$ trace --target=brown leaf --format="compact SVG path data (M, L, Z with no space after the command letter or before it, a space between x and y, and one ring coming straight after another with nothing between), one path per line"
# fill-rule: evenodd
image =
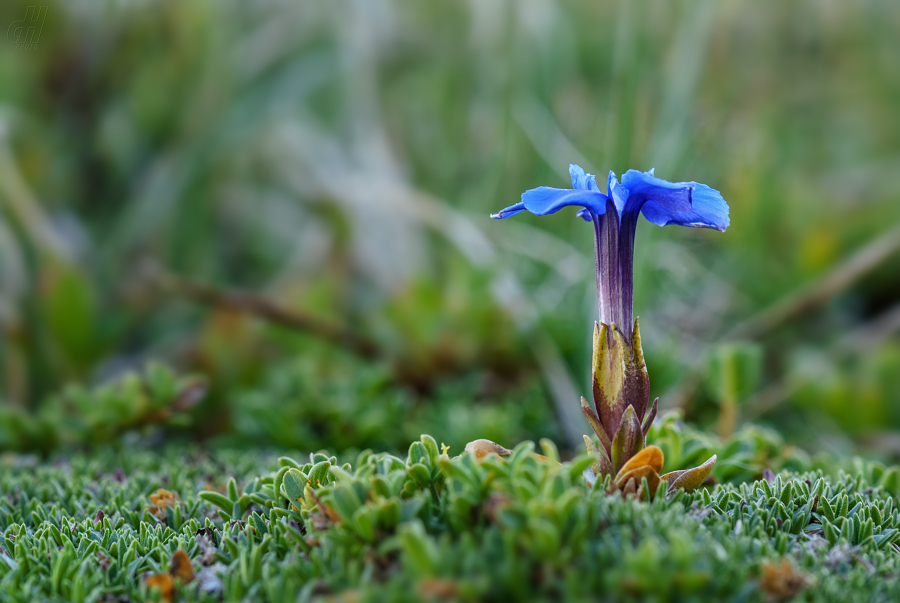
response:
M194 580L194 575L191 561L183 549L178 549L173 555L171 559L169 572L163 574L151 575L146 580L146 584L148 588L160 590L161 596L164 603L172 603L175 593L175 579L180 580L182 584L186 584Z
M313 490L308 488L308 495L316 504L321 512L321 516L325 519L334 524L339 524L342 520L340 516L331 506L324 502L317 496Z
M718 457L714 455L700 466L691 469L671 472L661 476L661 479L668 482L668 492L673 492L682 487L686 492L690 492L700 487L711 473Z
M459 589L458 585L453 581L435 578L426 578L418 583L417 590L420 597L425 600L447 600L454 599L458 596Z
M186 584L194 580L194 574L191 561L183 549L179 549L172 555L169 573L175 578L179 579Z
M156 589L160 591L163 603L171 603L174 596L174 580L171 574L165 573L163 574L153 575L147 578L146 583L147 587L151 589Z
M792 599L809 584L810 580L807 574L795 568L788 558L784 558L779 562L762 561L761 568L760 587L767 595L767 599L771 601L784 601Z
M667 473L661 476L661 480L671 483L672 481L686 472L686 470L676 470Z
M659 398L657 396L654 400L649 412L648 412L643 421L642 430L643 436L646 444L646 439L650 428L652 424L655 419L658 412L658 402Z
M159 506L173 506L177 502L179 498L177 493L160 488L154 493L149 495L150 502Z
M630 471L643 466L651 466L655 472L659 473L663 467L664 461L664 455L662 450L654 445L645 447L641 450L625 463L619 471L616 477L617 482L620 476Z
M489 440L483 439L479 439L466 444L465 451L474 455L476 459L482 459L492 453L501 456L506 456L511 454L511 451Z
M647 478L649 493L651 500L655 495L660 483L660 478L658 474L650 465L645 465L631 470L621 475L615 482L617 487L621 488L631 480L640 485L643 478Z
M174 508L179 503L179 498L177 493L163 489L159 489L148 497L152 505L148 508L149 512L161 520L165 521L167 516L166 509L170 507Z
M316 600L320 600L326 603L359 603L363 598L361 592L358 590L345 590Z

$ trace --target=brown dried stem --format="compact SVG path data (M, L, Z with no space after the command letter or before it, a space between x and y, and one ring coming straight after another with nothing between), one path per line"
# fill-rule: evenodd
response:
M288 308L262 296L248 292L222 289L174 275L166 272L158 266L150 266L151 280L172 293L199 303L220 308L228 308L257 317L269 322L304 332L339 346L364 359L374 359L383 355L376 343L346 326L327 322L296 310Z

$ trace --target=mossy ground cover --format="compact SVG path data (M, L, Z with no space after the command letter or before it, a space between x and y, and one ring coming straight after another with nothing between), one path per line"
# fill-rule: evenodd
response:
M583 456L558 464L554 447L545 441L539 457L530 442L522 443L506 458L446 454L430 436L413 443L405 457L365 451L349 462L320 453L294 459L242 452L205 452L184 448L52 457L46 462L27 456L4 456L0 473L0 528L4 537L0 554L0 601L346 601L723 600L894 601L900 594L895 470L859 461L829 477L819 470L802 473L783 471L768 479L723 483L688 494L680 492L650 500L625 499L587 488L581 474L591 459ZM178 563L180 549L190 561L190 570Z

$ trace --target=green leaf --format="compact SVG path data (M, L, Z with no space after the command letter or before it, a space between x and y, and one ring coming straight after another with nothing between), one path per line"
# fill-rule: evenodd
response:
M342 519L349 520L354 514L363 504L359 497L350 485L342 484L335 487L331 494L332 500L332 505L337 513L341 516Z
M225 496L217 492L211 491L201 491L198 496L202 499L214 505L220 509L230 513L232 509L234 502Z
M301 469L302 465L293 459L289 457L279 457L278 460L279 467L285 467L290 468Z
M596 461L595 457L590 454L581 454L570 461L567 465L567 469L570 481L576 481L583 473L585 469L593 466Z
M400 534L404 562L421 577L431 576L435 574L439 564L439 558L435 546L426 533L424 528L420 522L416 521L400 526Z
M256 530L258 536L261 537L268 533L268 529L262 517L255 511L251 514L250 519L253 525Z
M638 420L633 406L628 406L622 416L621 422L613 440L612 447L612 462L613 470L616 472L635 454L643 448L643 437L640 424Z
M351 519L351 523L359 536L370 542L374 540L375 532L375 522L376 510L365 507L360 507L353 515Z
M762 349L759 344L748 342L722 344L717 347L709 357L708 370L708 383L714 399L721 404L728 403L737 404L758 388L762 371Z
M328 483L329 469L332 465L331 460L324 460L317 463L311 468L308 479L311 485L315 487L320 485L324 485Z
M610 440L594 409L583 395L581 398L581 406L583 414L594 432L597 436L601 444L605 451L610 449L612 445Z
M416 483L423 487L428 486L431 482L431 473L424 464L418 463L420 464L415 464L409 467L409 473Z
M782 490L780 498L781 503L786 506L790 505L793 499L794 495L793 487L791 482L786 483Z
M235 479L232 476L227 483L227 493L229 498L233 501L237 501L240 495L238 489Z
M275 503L277 507L282 505L284 477L291 468L287 466L282 466L273 478L273 490L275 494Z
M303 494L307 479L299 469L291 468L283 475L283 481L282 488L284 496L299 510L300 506L298 503L303 501Z
M420 439L428 454L432 463L435 462L440 453L436 440L432 436L425 434L420 435Z
M416 496L403 501L400 506L400 523L404 523L412 521L418 514L425 504L423 499L418 496Z
M557 463L559 462L559 455L558 450L554 442L547 438L542 438L539 442L544 455L552 462Z
M406 462L407 466L411 466L417 464L424 464L429 465L431 460L427 450L422 442L416 441L411 444L409 448L407 461Z

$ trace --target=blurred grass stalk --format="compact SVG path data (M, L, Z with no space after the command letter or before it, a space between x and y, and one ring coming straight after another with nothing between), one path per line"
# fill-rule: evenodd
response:
M16 406L24 407L29 396L28 359L30 346L23 323L27 319L18 312L32 287L33 267L43 270L68 263L68 257L64 243L57 235L42 207L22 178L9 147L8 125L0 119L0 218L5 214L9 217L10 226L0 219L0 294L0 325L6 342L3 366L6 386L5 396ZM26 243L23 249L18 245L15 230L22 232ZM25 260L31 254L31 267Z

